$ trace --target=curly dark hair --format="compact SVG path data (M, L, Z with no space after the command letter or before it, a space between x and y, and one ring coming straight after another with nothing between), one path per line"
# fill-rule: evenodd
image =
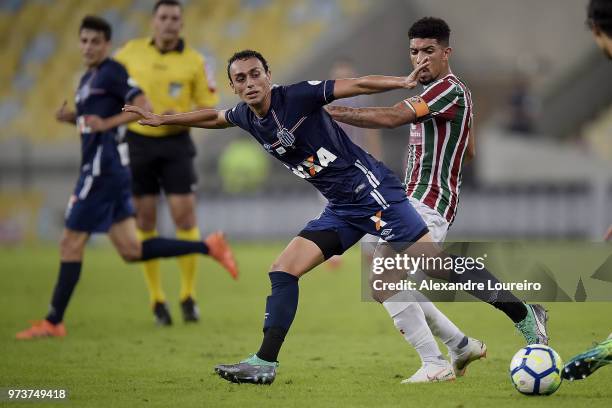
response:
M451 31L447 23L443 19L434 17L424 17L413 24L410 28L408 34L409 39L418 38L424 38L435 39L442 45L448 46Z
M265 58L259 52L252 50L242 50L232 55L228 61L227 66L227 72L228 78L232 83L232 79L230 73L230 67L233 62L237 60L245 60L251 58L256 58L261 62L266 73L268 73L269 69L268 64Z
M587 7L587 26L591 29L596 27L602 31L607 35L612 37L612 1L608 0L590 0L590 1Z

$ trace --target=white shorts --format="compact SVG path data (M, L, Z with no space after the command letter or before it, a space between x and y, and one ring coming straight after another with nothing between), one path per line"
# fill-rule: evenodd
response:
M449 224L447 220L435 210L431 208L419 201L409 196L409 201L422 218L428 228L433 241L439 243L444 243L449 227Z

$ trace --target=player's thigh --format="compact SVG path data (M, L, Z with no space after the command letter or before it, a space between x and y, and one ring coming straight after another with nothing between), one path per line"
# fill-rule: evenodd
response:
M141 195L139 196L134 196L133 201L136 212L136 220L138 228L144 231L150 231L155 229L157 216L157 204L159 200L159 195Z
M336 255L341 255L348 249L358 242L366 233L357 226L352 225L344 218L339 216L327 207L326 207L319 217L308 222L301 232L297 235L312 242L321 250L325 261L326 260Z
M440 244L444 242L449 228L449 223L440 213L421 202L411 197L409 199L410 203L420 215L427 226L431 235L432 240Z
M192 228L196 225L196 200L194 192L187 194L171 194L166 197L170 208L171 215L177 228L186 230Z
M292 240L273 263L270 268L270 271L282 271L290 274L299 277L306 273L323 262L325 259L321 250L315 243L299 236L292 239Z
M88 232L72 230L64 227L60 241L60 257L62 262L78 262L82 261L84 249L90 234Z

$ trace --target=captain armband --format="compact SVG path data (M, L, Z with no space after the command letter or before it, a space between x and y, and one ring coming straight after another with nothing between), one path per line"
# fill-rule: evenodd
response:
M414 96L404 100L406 104L415 114L417 119L421 119L429 115L430 111L428 106L426 102L419 96Z

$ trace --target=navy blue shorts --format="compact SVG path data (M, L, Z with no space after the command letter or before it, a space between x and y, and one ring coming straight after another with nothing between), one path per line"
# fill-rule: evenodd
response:
M81 174L76 186L74 193L71 197L66 210L65 219L65 227L71 230L93 233L106 233L112 225L133 216L135 211L131 201L131 188L129 174L118 177L106 176L94 176L86 174Z
M311 240L320 247L326 259L333 255L340 255L355 244L366 234L371 234L391 243L413 243L417 241L428 232L426 224L407 199L390 203L384 202L383 206L366 216L362 214L353 215L340 215L328 205L319 217L309 222L298 235ZM315 239L309 237L320 236L317 232L330 231L335 232L336 238L330 240L329 238Z

